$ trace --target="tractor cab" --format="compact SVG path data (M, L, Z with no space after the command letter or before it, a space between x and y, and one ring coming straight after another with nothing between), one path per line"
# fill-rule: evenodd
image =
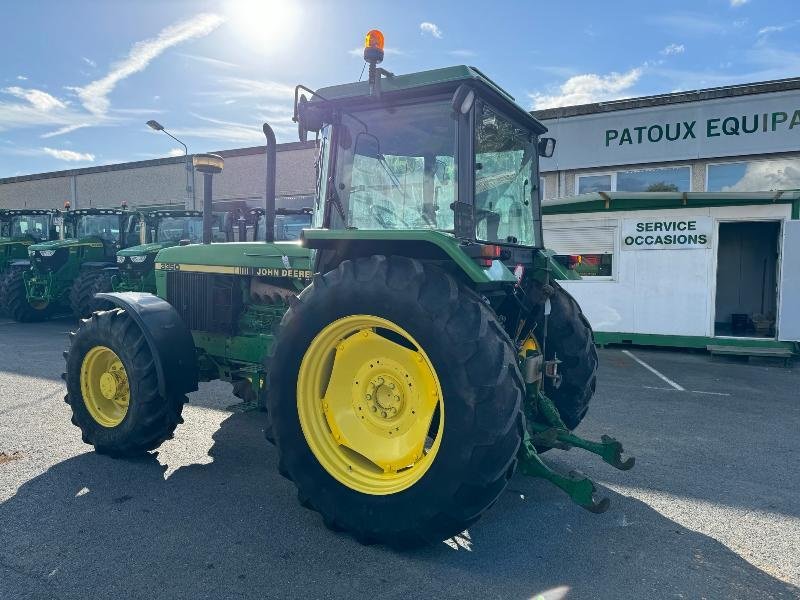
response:
M9 240L35 243L52 239L57 236L55 219L57 215L57 211L30 209L5 209L0 211L0 237L4 242Z
M154 262L156 254L162 249L177 245L196 244L202 242L203 224L203 211L191 210L162 209L143 212L140 227L139 244L121 250L117 253L116 262L119 271L109 275L105 291L155 291ZM220 221L219 217L215 217L215 221Z
M34 244L54 239L58 237L57 224L57 211L30 209L2 209L0 213L0 275L10 266L21 266L27 263L28 247Z
M302 137L311 131L319 137L318 177L314 224L325 231L304 232L306 246L323 250L322 262L329 267L334 259L323 251L331 246L330 239L343 236L371 237L357 232L417 231L430 232L457 239L470 248L468 254L485 254L509 264L531 263L531 249L542 247L538 156L553 154L554 139L541 137L547 129L513 100L511 96L475 67L458 66L406 75L394 75L377 68L368 81L311 90L299 85L296 91L295 115Z
M299 241L302 230L312 227L313 209L307 208L275 208L274 235L274 241ZM253 208L248 211L246 219L247 224L253 226L254 230L254 241L266 241L266 217L264 208Z

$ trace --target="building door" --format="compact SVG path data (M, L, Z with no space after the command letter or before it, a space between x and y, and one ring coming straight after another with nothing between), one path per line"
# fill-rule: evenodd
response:
M776 332L777 298L777 275L780 222L736 222L719 224L718 245L715 320L715 335L722 336L775 338Z
M797 266L797 262L800 257L800 220L786 220L784 224L782 249L781 254L780 299L778 328L778 339L782 341L800 341L800 313L798 309L800 305L800 270Z

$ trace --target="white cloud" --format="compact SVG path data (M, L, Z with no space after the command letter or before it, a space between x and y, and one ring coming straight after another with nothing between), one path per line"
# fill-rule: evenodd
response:
M730 0L730 5L733 7L738 7L748 3L750 1L748 0Z
M529 94L535 110L563 106L586 104L620 99L633 96L632 88L639 79L642 73L642 68L635 68L625 73L612 72L606 75L590 74L582 74L571 77L559 86L557 93L547 94L537 93Z
M422 22L419 26L421 33L426 34L430 34L435 38L440 39L444 36L440 28L435 24L431 22Z
M471 50L465 49L457 49L448 52L448 54L454 57L461 58L472 58L478 55L477 53Z
M682 44L678 44L672 43L662 49L660 53L667 56L681 54L685 52L685 46Z
M260 123L255 121L251 124L240 123L207 117L196 114L191 115L204 123L199 126L188 127L172 131L176 136L211 139L240 144L256 144L264 142L264 137Z
M67 125L56 130L45 133L40 136L41 138L45 139L65 134L83 128L91 126L91 123L75 123L73 124Z
M168 156L173 157L177 157L184 156L185 154L184 150L181 148L173 148L169 150Z
M82 60L89 66L93 68L95 68L97 65L95 61L87 57L82 57Z
M90 153L83 153L70 150L56 149L45 147L41 151L52 157L60 160L72 162L93 162L95 159L95 155Z
M282 99L292 103L294 92L294 86L287 84L269 80L255 80L237 77L222 77L215 80L214 90L202 92L199 95L221 97L226 99L237 98L261 98Z
M169 48L191 39L206 36L223 23L224 19L218 14L204 13L165 28L156 37L135 43L126 58L114 64L109 72L103 77L83 87L75 88L77 94L86 110L95 115L104 115L109 111L110 103L108 97L118 83L129 76L145 69L150 62Z
M66 104L48 93L40 90L29 88L22 88L17 86L13 86L2 89L4 93L23 99L30 103L36 109L45 112L57 109L66 108Z
M180 56L198 62L209 65L210 66L228 69L235 68L239 68L239 65L228 61L221 60L216 58L185 53L181 53Z
M779 33L784 31L794 26L794 23L788 25L770 26L766 26L758 30L757 35L760 36L764 36L769 35L773 33Z
M25 81L29 78L23 75L17 75L16 79L21 81Z

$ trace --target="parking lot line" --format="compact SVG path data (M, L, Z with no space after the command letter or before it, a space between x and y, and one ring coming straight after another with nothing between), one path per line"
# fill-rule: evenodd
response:
M629 351L627 350L622 350L622 353L628 356L661 379L675 389L679 391L685 391L685 389L677 383L672 380L661 373L653 367L642 360Z

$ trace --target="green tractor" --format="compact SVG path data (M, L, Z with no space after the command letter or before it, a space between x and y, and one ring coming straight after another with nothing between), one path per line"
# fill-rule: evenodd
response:
M20 269L29 267L28 254L28 247L33 244L58 238L57 223L58 211L50 210L26 209L0 209L0 282L9 269ZM0 317L5 313L3 296L0 296Z
M358 541L402 547L444 540L469 528L496 500L517 471L550 480L588 511L603 512L609 499L597 500L593 483L583 476L559 474L540 460L542 451L582 447L620 470L633 466L613 437L591 442L572 433L586 413L595 388L598 361L590 327L577 304L552 277L557 266L543 250L538 161L554 149L545 127L478 69L462 66L396 76L377 68L379 50L368 42L369 81L313 90L298 85L295 94L295 118L303 140L309 131L318 135L318 178L312 228L303 230L301 244L275 241L275 136L267 123L265 241L190 245L162 249L155 258L157 294L117 293L101 295L117 308L92 314L71 336L66 356L66 398L84 440L100 453L123 458L149 452L174 435L186 397L202 381L222 379L233 383L238 395L266 405L269 425L266 437L277 446L279 472L295 484L301 505L320 513L328 528L350 532ZM207 180L206 215L211 201L208 182L223 162L209 154L198 167Z
M119 249L138 243L139 214L120 208L88 208L62 212L65 230L72 232L64 239L55 239L28 246L29 267L8 270L0 284L0 294L9 315L19 322L41 321L62 310L71 309L76 317L86 316L104 305L94 295L105 290L102 283L105 268L115 266L115 255Z
M117 252L115 268L108 268L104 270L103 280L100 284L102 291L126 292L130 291L156 293L154 266L157 253L162 249L180 244L198 243L201 241L203 224L202 211L190 210L161 209L142 212L142 216L139 245L128 247Z
M274 241L299 241L303 229L312 227L313 208L275 208ZM245 219L246 226L253 226L253 240L266 241L266 210L257 206L248 210ZM240 241L247 238L240 232Z

